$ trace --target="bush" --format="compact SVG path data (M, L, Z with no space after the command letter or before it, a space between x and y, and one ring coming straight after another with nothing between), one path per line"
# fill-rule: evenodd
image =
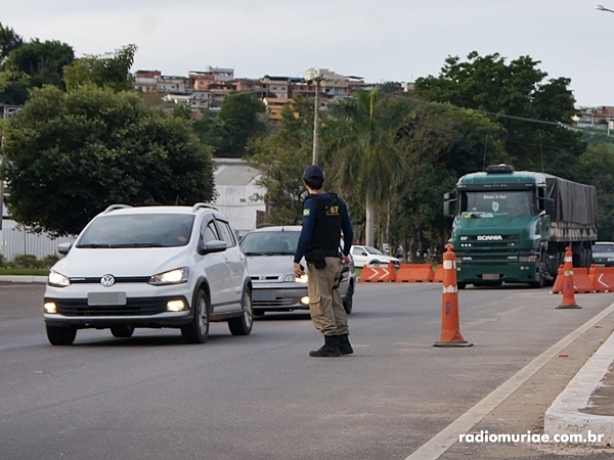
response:
M21 254L14 257L13 264L16 268L26 268L30 269L39 268L39 263L35 255L28 254Z
M6 261L4 255L0 254L0 268L1 268L5 267L7 262Z
M39 267L37 268L43 268L50 269L60 258L59 256L55 255L49 255L42 258L39 262Z

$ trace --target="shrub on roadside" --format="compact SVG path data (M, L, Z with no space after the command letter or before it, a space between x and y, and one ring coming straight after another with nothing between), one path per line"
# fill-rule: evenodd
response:
M15 268L26 268L30 269L39 268L39 263L35 255L29 254L19 254L14 257L13 264Z

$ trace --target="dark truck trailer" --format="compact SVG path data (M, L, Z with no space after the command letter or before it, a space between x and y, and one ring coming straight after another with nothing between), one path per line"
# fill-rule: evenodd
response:
M592 245L597 239L597 199L595 187L578 183L547 174L524 171L516 172L510 164L486 167L486 172L468 174L460 178L453 192L444 195L444 215L454 218L450 241L454 245L457 261L457 276L459 289L467 284L482 285L500 285L504 283L528 283L533 287L540 287L553 281L564 260L565 248L571 246L575 267L590 267L592 256Z

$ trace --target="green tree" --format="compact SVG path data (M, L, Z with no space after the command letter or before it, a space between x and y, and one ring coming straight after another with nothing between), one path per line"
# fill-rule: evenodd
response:
M136 94L91 86L83 86L67 93L51 86L32 91L31 97L18 115L6 120L3 126L6 159L3 173L11 190L9 208L15 220L36 230L59 235L77 233L98 213L114 202L133 205L176 204L192 204L199 201L209 201L214 197L213 167L210 152L196 138L189 123L179 118L171 118L161 111L147 108Z
M337 99L329 106L330 116L323 132L323 158L336 172L335 180L342 189L361 198L365 204L365 237L367 245L373 245L375 236L375 206L388 201L393 185L403 176L406 166L405 160L396 147L401 130L407 120L412 108L406 100L385 97L379 98L377 91L367 92L362 91L352 98Z
M572 118L577 112L574 106L573 93L568 88L570 80L566 78L546 79L547 73L537 69L539 63L528 56L522 56L506 64L504 59L497 53L481 57L474 51L467 56L467 61L462 63L458 57L448 57L438 77L430 76L416 79L415 92L417 97L465 108L469 108L489 114L507 130L505 148L516 168L551 172L555 174L563 174L572 167L585 149L581 134L569 129L564 126L572 123Z
M268 212L267 222L277 224L300 224L302 217L302 202L307 193L302 183L301 177L305 167L310 163L313 143L313 103L298 96L293 103L284 107L280 127L268 137L259 137L249 143L247 159L251 166L262 172L257 184L266 190L265 195L260 197L267 203Z
M265 104L253 94L245 93L231 94L224 102L216 118L216 126L213 136L218 144L215 155L219 157L230 158L239 158L244 156L246 152L245 148L249 140L265 134L267 130L264 122L259 115L265 112Z
M113 52L98 56L94 55L89 55L75 60L64 68L64 78L67 88L70 89L86 84L94 84L101 87L106 86L111 88L115 91L132 91L133 79L130 70L134 61L134 56L137 49L136 45L131 44Z
M588 184L593 185L597 188L598 208L598 234L600 240L614 240L614 145L610 142L606 142L601 144L589 147L587 151L580 157L576 180Z
M11 51L3 66L4 70L12 70L27 74L31 79L30 83L32 87L41 87L45 84L49 84L64 89L63 76L63 67L73 62L74 58L74 52L72 47L67 44L56 41L48 41L42 42L36 39Z
M0 64L2 64L6 59L12 51L20 47L24 44L22 37L17 34L13 29L7 26L3 26L0 22Z

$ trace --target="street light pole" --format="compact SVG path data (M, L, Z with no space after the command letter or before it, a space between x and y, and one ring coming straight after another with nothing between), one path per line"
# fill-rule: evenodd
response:
M312 164L317 165L318 163L319 132L319 103L320 85L322 77L318 75L315 79L316 88L315 92L314 113L314 122L313 143Z

